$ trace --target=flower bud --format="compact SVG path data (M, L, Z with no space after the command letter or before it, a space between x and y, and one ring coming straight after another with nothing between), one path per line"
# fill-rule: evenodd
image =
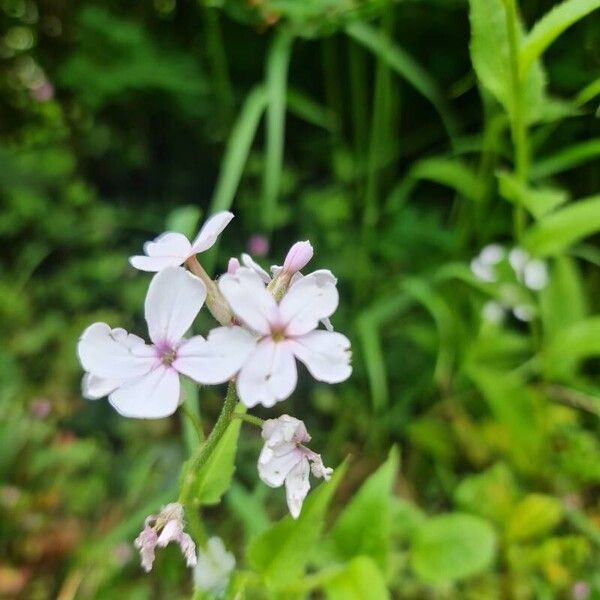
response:
M229 274L235 274L235 273L240 266L240 263L238 259L234 257L233 257L231 258L230 258L228 263L227 272Z
M313 257L313 248L309 241L304 241L300 242L295 242L288 252L284 262L283 269L286 273L293 274L304 268Z

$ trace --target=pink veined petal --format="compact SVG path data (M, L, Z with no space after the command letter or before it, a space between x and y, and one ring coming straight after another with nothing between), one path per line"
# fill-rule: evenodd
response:
M82 382L82 393L83 397L89 400L95 400L107 396L127 380L117 379L102 378L90 373L85 373Z
M172 348L179 343L185 333L190 327L202 306L206 297L206 289L202 281L182 268L176 267L168 267L154 276L150 284L145 301L145 315L151 340L159 347L166 345Z
M194 254L204 252L214 245L217 239L220 234L234 217L232 213L227 211L223 211L215 214L206 221L193 242L192 243L192 253Z
M195 336L184 342L177 350L177 356L172 365L178 372L189 377L199 383L208 385L222 383L234 376L239 370L256 344L256 338L249 331L237 326L231 327L220 327L212 330L206 340L200 336Z
M290 472L298 463L304 459L303 453L299 450L295 444L290 443L283 444L276 448L270 448L266 445L262 450L258 462L258 471L260 479L269 486L275 488L281 486Z
M336 286L336 278L328 271L316 271L299 280L291 286L279 305L280 318L285 327L286 335L291 336L302 335L316 329L320 320L330 316L337 307L339 298Z
M329 383L337 383L345 380L350 376L352 369L350 362L351 357L350 340L340 333L321 330L316 330L290 341L294 355L303 362L315 379Z
M122 329L111 329L106 323L98 322L89 326L83 333L78 343L77 351L80 362L85 370L101 378L114 379L125 379L137 377L148 372L156 362L156 356L154 348L145 344L141 339L126 332Z
M159 271L169 266L179 266L192 254L192 250L189 240L182 234L174 232L167 232L162 234L153 240L144 244L144 251L146 256L134 256L129 259L131 265L140 270L147 271Z
M224 274L219 280L219 287L237 317L253 330L264 335L270 333L271 329L270 323L278 320L278 307L272 295L267 291L263 282L255 271L241 266L234 274Z
M109 395L109 403L122 415L126 417L152 419L167 417L175 412L179 403L180 393L180 385L178 373L170 367L161 364L150 372L132 381L128 381Z
M291 516L295 519L299 518L303 502L310 488L309 476L310 470L308 459L304 457L289 473L285 480L286 494L286 499Z
M275 342L269 337L260 342L245 362L239 374L237 381L237 388L240 399L248 408L259 404L270 407L278 401L286 399L296 387L297 379L297 371L294 357L287 341Z

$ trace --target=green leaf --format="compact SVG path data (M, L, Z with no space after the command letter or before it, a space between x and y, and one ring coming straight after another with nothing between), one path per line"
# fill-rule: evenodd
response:
M388 568L390 545L392 488L397 475L399 460L398 449L393 447L386 462L374 473L364 483L338 518L331 532L331 537L338 555L343 559L350 559L355 556L364 555L371 557L385 574Z
M499 183L499 190L502 197L509 201L524 207L538 220L568 200L568 195L566 191L554 188L541 188L535 189L528 186L519 181L513 174L506 172L498 172L497 176Z
M533 180L546 178L568 170L594 160L600 155L600 139L596 138L566 147L551 156L539 158L531 168L531 177Z
M600 7L600 0L567 0L555 6L539 20L538 20L521 45L519 58L520 76L524 78L534 61L538 59L559 35L576 22Z
M488 521L479 517L463 513L454 513L431 518L418 528L415 534L410 552L410 561L412 569L423 580L429 583L440 584L459 580L482 572L492 564L496 553L496 533Z
M355 22L346 27L346 33L357 42L367 48L382 61L408 82L419 92L434 105L441 117L448 132L451 136L456 129L455 120L443 94L434 80L421 65L387 35L364 23Z
M242 420L234 417L211 455L202 468L198 471L194 485L194 500L203 505L211 505L219 503L223 495L228 489L235 470L235 461L239 432ZM242 414L246 410L242 405L238 405L235 413Z
M510 541L522 541L548 534L559 524L563 516L563 509L560 500L551 496L539 494L529 494L516 505L507 523L506 534Z
M330 500L345 473L347 466L344 462L336 469L331 481L321 483L317 489L310 493L297 520L288 515L251 541L248 548L248 561L255 570L262 574L269 585L276 587L285 585L302 576L312 550L319 540L324 522L325 513Z
M383 575L373 560L366 556L359 556L352 560L343 571L325 584L325 592L328 600L366 600L386 600L390 598Z
M529 229L524 236L523 245L534 254L540 256L556 255L564 251L574 243L600 230L600 195L575 202L560 210L555 212L541 220Z

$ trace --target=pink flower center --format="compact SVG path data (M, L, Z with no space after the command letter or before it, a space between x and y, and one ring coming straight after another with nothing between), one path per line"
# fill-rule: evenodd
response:
M169 367L177 357L177 350L169 347L158 348L158 353L161 363Z

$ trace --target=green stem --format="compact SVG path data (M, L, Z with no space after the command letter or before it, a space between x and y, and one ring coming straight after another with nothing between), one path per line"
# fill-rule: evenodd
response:
M232 417L237 418L244 422L257 426L257 427L262 428L264 424L263 420L255 416L247 414L236 413Z
M511 110L511 130L515 153L515 163L517 179L525 185L528 179L529 165L529 151L527 125L524 113L522 83L519 73L519 42L517 26L518 20L516 0L503 0L506 14L512 96ZM514 220L515 236L517 241L521 240L526 224L526 214L523 206L516 204L514 211Z
M204 433L202 430L199 419L197 417L187 405L184 402L181 406L182 411L189 421L191 423L192 427L197 435L199 442L202 443L204 442Z

